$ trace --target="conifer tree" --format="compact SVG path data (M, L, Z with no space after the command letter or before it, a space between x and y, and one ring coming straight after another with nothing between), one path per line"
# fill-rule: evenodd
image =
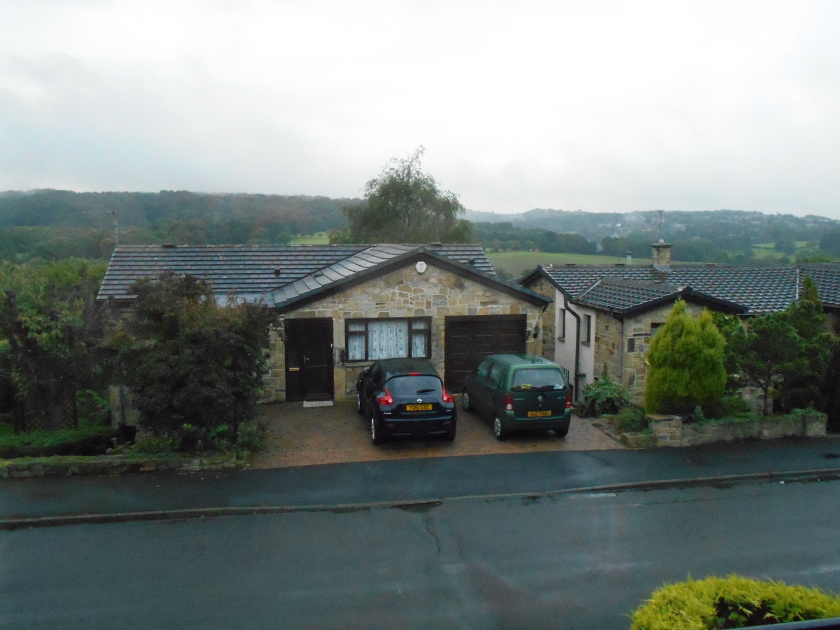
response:
M724 367L725 340L715 325L711 313L705 310L697 319L687 313L685 301L677 300L666 322L653 337L647 359L649 365L647 386L645 393L645 405L648 411L654 413L676 412L681 413L692 410L698 405L702 406L721 397L725 390L727 376Z

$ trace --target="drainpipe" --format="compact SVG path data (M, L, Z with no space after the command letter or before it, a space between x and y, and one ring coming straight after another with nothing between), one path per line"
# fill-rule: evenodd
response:
M573 381L574 399L576 403L580 401L579 389L578 385L580 378L585 376L585 374L580 373L580 342L581 320L581 316L571 308L566 296L564 294L564 305L566 309L576 320L575 354Z

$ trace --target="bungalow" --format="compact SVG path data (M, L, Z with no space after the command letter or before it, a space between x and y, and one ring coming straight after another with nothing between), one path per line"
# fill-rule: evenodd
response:
M551 298L522 286L500 280L482 249L474 245L431 244L427 245L329 245L280 246L246 245L195 246L121 245L115 249L97 298L127 303L133 298L128 288L140 278L155 278L166 270L208 279L220 301L232 296L265 303L279 315L269 350L270 371L266 383L268 401L297 401L347 399L355 396L355 382L359 372L377 358L416 356L429 359L441 373L450 391L460 391L464 377L482 355L493 352L517 352L544 353L538 327Z
M542 320L544 355L565 367L573 374L576 392L605 372L639 396L644 392L646 369L645 360L651 337L665 320L675 301L682 298L687 304L688 311L697 314L704 308L746 318L783 310L800 296L804 277L811 276L816 283L832 329L840 334L840 263L811 264L765 267L737 267L722 265L670 265L670 245L660 242L653 245L653 265L542 265L518 281L525 287L553 298L556 306Z

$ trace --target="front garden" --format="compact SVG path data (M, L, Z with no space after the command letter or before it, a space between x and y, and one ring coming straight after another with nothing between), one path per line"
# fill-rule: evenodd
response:
M744 322L737 318L704 312L698 318L688 314L684 302L677 302L667 320L652 339L646 361L648 365L643 400L634 399L629 389L605 374L584 389L584 400L579 412L584 417L601 417L600 426L630 447L641 448L656 446L690 446L722 441L800 436L825 437L828 431L840 431L837 413L837 376L840 363L840 347L835 336L827 331L826 318L812 282L806 277L802 298L783 312L756 317Z

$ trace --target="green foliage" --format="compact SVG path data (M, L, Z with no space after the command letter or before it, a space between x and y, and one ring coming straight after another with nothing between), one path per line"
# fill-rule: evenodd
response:
M819 402L822 378L827 369L831 348L835 340L827 328L827 319L815 283L811 277L806 276L803 281L803 289L799 301L792 304L786 309L785 314L800 340L803 354L800 367L784 372L779 397L779 403L782 411L789 411L795 408L804 408Z
M649 429L649 421L644 409L634 405L628 405L621 408L614 417L614 422L615 428L618 433L641 432Z
M265 449L267 437L267 430L265 424L258 419L248 421L241 426L238 433L236 443L237 448L251 452L258 452Z
M168 272L157 281L144 280L137 283L131 289L136 295L131 316L119 322L108 343L117 351L128 383L133 389L141 424L158 435L177 435L187 424L203 432L225 425L231 426L235 443L240 424L254 416L265 370L269 331L273 316L264 306L229 299L228 306L219 306L208 283L188 275L180 277Z
M88 425L97 426L110 425L111 421L111 416L110 401L99 392L89 389L77 393L77 407L79 424L83 426Z
M49 260L73 257L107 260L113 249L117 224L119 242L123 244L138 243L218 244L241 243L285 244L294 235L328 231L346 226L341 206L355 201L322 197L249 194L212 194L181 191L162 191L154 193L107 192L103 193L81 193L53 190L39 190L24 193L12 192L0 193L0 259L28 262L37 259Z
M646 409L652 413L683 413L691 410L696 406L706 404L722 396L725 390L727 375L724 366L725 340L715 325L711 313L704 311L697 319L687 313L685 302L679 300L675 304L666 322L652 339L647 359L649 365L645 401Z
M334 241L361 243L387 242L391 243L470 242L472 235L472 224L458 218L465 210L454 193L441 190L432 176L423 172L419 164L424 148L420 146L408 159L395 160L375 178L366 183L365 202L359 205L346 205L343 210L350 224L347 232L335 234Z
M498 251L535 250L550 253L563 253L589 255L597 254L597 246L577 233L559 233L541 228L524 229L509 222L495 223L473 223L475 238L485 247Z
M77 452L81 449L87 449L92 445L100 445L99 454L103 453L110 444L110 440L114 435L114 431L110 427L100 426L85 426L75 429L64 429L52 431L31 431L23 433L0 435L0 458L10 458L40 456L49 456L55 454L67 454Z
M728 417L741 417L753 414L752 409L747 401L738 395L729 395L708 402L703 405L701 414L704 419L710 419L710 420Z
M147 436L137 440L135 444L131 446L131 452L139 454L160 455L171 454L175 452L178 446L178 440L174 438L159 436Z
M95 303L95 295L105 271L105 264L76 259L66 259L60 261L26 265L0 264L0 337L6 341L0 348L0 362L8 371L15 402L15 417L19 419L18 431L34 427L53 429L76 425L78 421L77 392L86 389L100 390L104 385L105 359L98 349L104 317L103 305Z
M827 422L828 430L834 432L840 432L840 389L837 385L840 381L840 341L835 341L832 345L824 376L821 383L819 402L817 408L827 414Z
M743 321L736 315L726 314L718 312L713 312L712 315L714 324L723 336L725 341L724 362L725 369L730 379L730 385L731 389L735 389L739 385L732 379L738 373L738 361L731 341L733 337L743 332L745 327Z
M764 415L771 413L771 399L776 389L782 410L804 407L826 399L819 394L829 362L829 356L834 339L826 329L826 318L813 281L807 276L803 283L803 294L799 301L790 305L784 312L773 313L751 319L747 328L734 332L729 338L729 355L733 360L735 369L746 377L747 381L762 389L764 401Z
M583 402L582 416L589 417L603 415L612 415L617 413L623 408L630 404L632 397L627 387L612 380L606 374L596 381L585 386L583 390L584 404Z
M840 616L840 597L814 588L787 585L781 582L766 582L733 575L726 578L712 577L701 580L693 580L665 586L653 593L649 601L632 613L631 630L712 630L738 628L828 618Z

